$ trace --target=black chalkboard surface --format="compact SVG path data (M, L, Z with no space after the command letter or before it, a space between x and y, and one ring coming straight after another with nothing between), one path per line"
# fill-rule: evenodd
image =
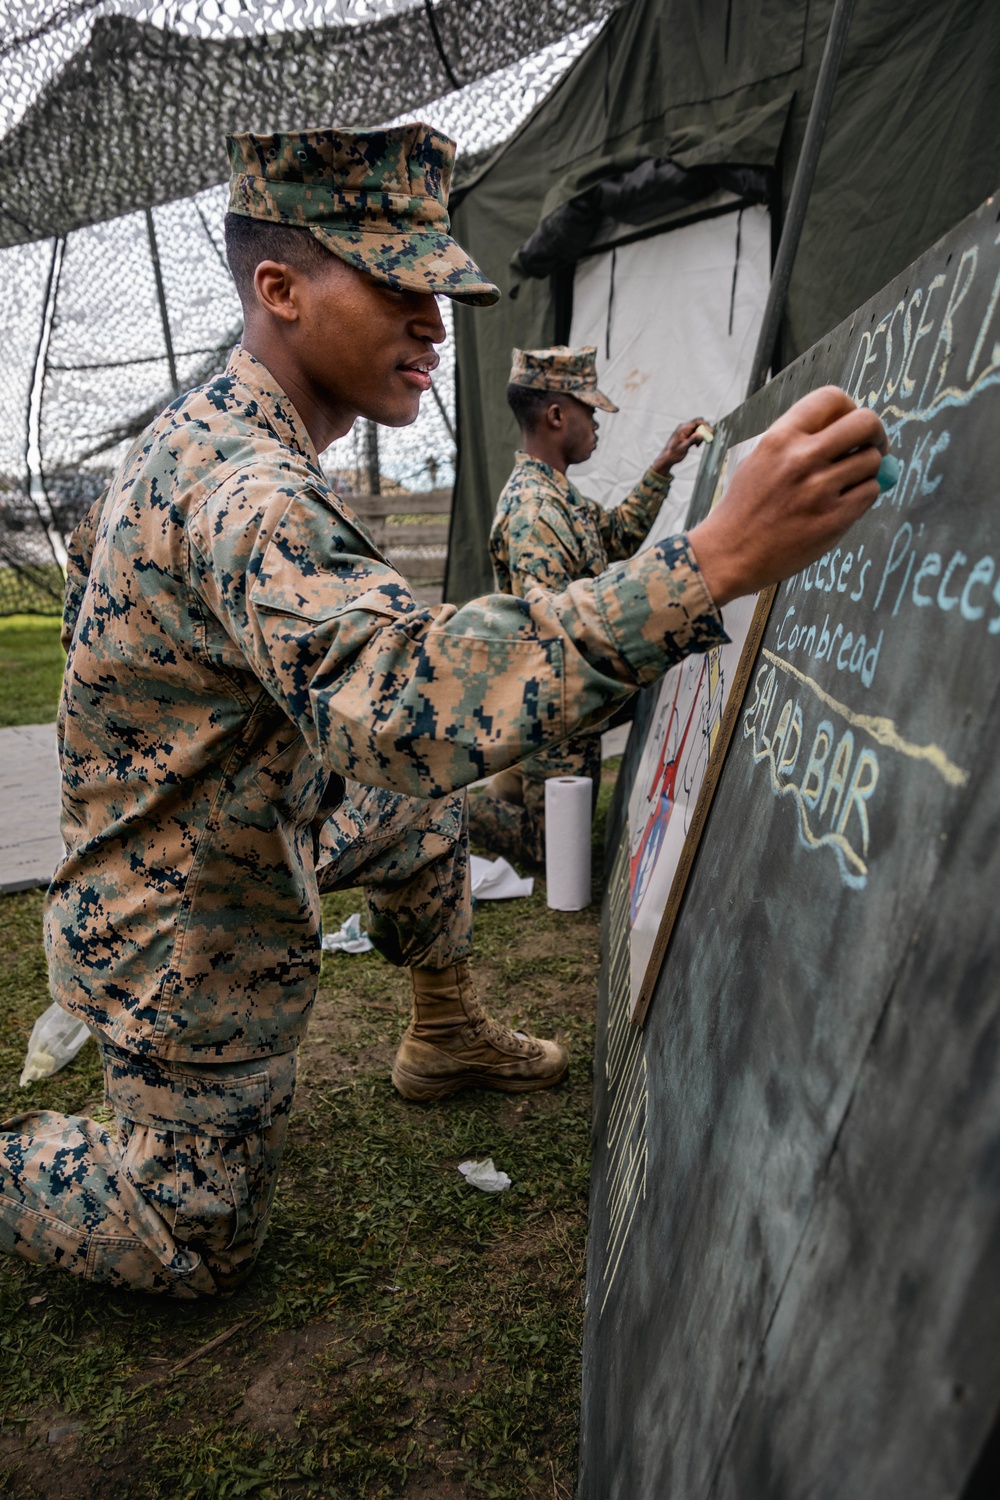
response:
M960 1496L1000 1409L1000 477L1000 202L992 199L862 309L719 425L693 500L695 518L707 506L725 447L760 432L798 396L830 380L879 411L904 470L900 482L832 553L778 590L644 1029L628 1022L626 793L637 747L627 756L611 840L598 1046L582 1417L581 1500L806 1500L910 1500Z

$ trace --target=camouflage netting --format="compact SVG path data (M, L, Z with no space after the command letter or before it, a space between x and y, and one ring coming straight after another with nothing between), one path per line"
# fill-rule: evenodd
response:
M240 332L240 311L222 251L226 131L315 124L370 125L419 114L459 140L459 170L509 136L588 42L617 0L207 0L70 0L8 0L0 66L0 614L59 611L64 537L104 486L128 443L171 396L217 371ZM452 482L454 457L454 383L451 350L446 346L434 393L412 429L353 433L329 449L324 460L346 489L367 490L375 480L418 490Z

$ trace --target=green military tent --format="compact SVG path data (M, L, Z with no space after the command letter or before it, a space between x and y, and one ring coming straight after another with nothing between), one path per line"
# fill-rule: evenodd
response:
M449 552L447 597L460 601L492 587L486 541L495 502L510 468L517 435L504 398L511 349L565 341L597 343L624 414L608 419L614 462L592 470L598 498L617 499L660 435L644 429L673 415L696 414L681 398L687 389L731 406L741 399L767 285L768 265L787 206L834 0L632 0L612 14L598 35L522 128L464 186L454 205L455 232L505 294L500 306L485 314L460 308L457 317L459 464ZM1000 175L1000 8L993 0L857 0L791 285L776 363L783 364L809 346L995 189ZM647 399L666 384L672 398Z

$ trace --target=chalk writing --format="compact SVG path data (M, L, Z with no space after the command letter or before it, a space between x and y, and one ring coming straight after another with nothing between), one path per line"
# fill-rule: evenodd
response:
M949 273L940 272L908 290L871 330L863 329L848 360L845 387L854 399L877 410L903 467L898 484L878 500L872 515L911 514L857 544L850 538L791 580L783 592L776 645L780 653L826 664L872 689L889 625L912 611L932 610L949 629L1000 635L1000 563L996 554L983 546L947 539L949 485L945 483L957 449L952 423L977 402L1000 393L1000 267L996 265L1000 233L989 246L968 246ZM956 354L956 321L960 314L974 317L970 356L963 366ZM831 608L821 621L802 618L802 595L826 594ZM855 605L862 619L838 619Z
M855 889L864 888L868 873L867 861L871 834L868 804L879 782L878 754L866 747L857 747L850 728L838 734L828 719L809 725L798 698L786 697L771 729L779 679L775 665L759 667L754 684L754 699L744 716L743 737L750 740L754 762L768 764L772 790L778 797L792 797L798 812L798 831L801 844L811 851L827 849L835 856L843 884ZM812 744L807 755L802 754L804 742ZM787 665L772 655L778 668Z
M873 800L880 781L879 752L857 739L857 731L892 751L928 765L953 787L965 784L968 773L954 764L938 744L918 745L904 739L890 718L859 713L842 703L799 670L769 650L764 650L753 684L753 698L743 717L743 736L750 741L754 762L767 764L774 794L792 798L798 813L798 833L801 844L810 851L826 849L834 855L843 884L861 890L867 882ZM785 698L771 728L773 713L779 694L779 672L799 683L806 694ZM817 716L823 708L833 711L841 723L837 728L831 718Z
M916 528L907 520L892 536L873 606L876 610L891 602L891 617L896 617L904 604L919 608L933 607L946 614L956 611L961 619L972 623L985 620L989 601L1000 607L1000 577L988 592L998 570L991 554L982 555L975 561L960 548L945 548L943 552L920 549L917 545L926 527L921 523ZM986 628L989 635L1000 633L1000 615L999 611L987 621Z
M979 270L980 246L969 246L959 259L944 303L937 296L948 281L944 273L937 273L926 286L914 286L871 331L862 331L851 365L846 387L855 400L884 409L883 420L892 439L909 423L926 423L948 407L963 406L990 386L1000 383L1000 340L995 340L983 366L979 368L990 333L995 332L1000 290L1000 269L996 274L964 373L964 382L945 386L955 348L955 315L971 293ZM935 334L922 381L912 373L919 344ZM894 334L899 319L903 340L898 363L893 370ZM916 394L919 387L916 409L907 412L905 403ZM940 310L935 319L927 316L936 297ZM866 378L869 368L882 370L877 380ZM1000 232L994 238L994 247L1000 245Z
M880 743L909 757L929 762L950 786L964 786L969 774L954 764L938 745L916 745L901 737L892 720L887 717L858 713L836 700L811 679L769 651L763 650L762 656L798 679L814 693L819 700L834 710L850 723L863 730Z
M779 650L800 650L819 661L828 661L839 671L845 671L858 676L865 687L869 687L873 681L883 639L883 632L870 644L865 633L859 633L857 637L841 623L831 626L829 613L825 617L822 625L818 630L815 623L808 626L792 623L797 610L794 605L788 605L778 630L777 646Z

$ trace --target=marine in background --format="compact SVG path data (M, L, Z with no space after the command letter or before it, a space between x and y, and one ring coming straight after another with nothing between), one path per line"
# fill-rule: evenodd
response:
M598 444L597 410L615 413L619 408L597 387L596 348L555 346L544 350L514 350L507 399L520 428L522 443L511 475L500 496L488 543L498 591L522 598L538 586L556 594L576 580L597 577L613 562L631 557L648 534L671 486L673 468L703 441L700 417L679 425L653 463L621 503L608 509L582 495L567 477L567 467L588 461ZM523 864L540 865L544 859L545 781L554 776L586 776L592 778L595 806L601 766L601 726L550 747L492 778L469 801L470 839L483 849Z

